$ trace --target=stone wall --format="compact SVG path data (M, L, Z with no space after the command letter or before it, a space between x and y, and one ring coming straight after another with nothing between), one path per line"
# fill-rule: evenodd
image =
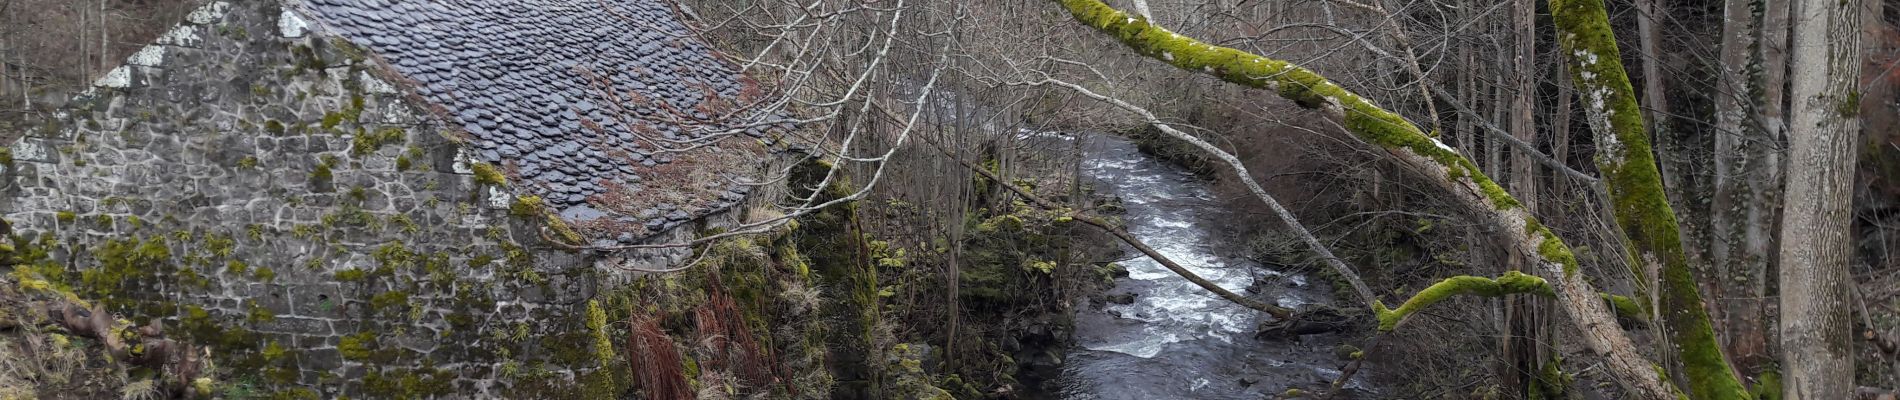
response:
M599 289L593 258L539 245L543 214L474 175L464 150L426 108L417 106L349 43L324 37L275 1L214 2L101 80L54 124L30 134L7 149L0 209L19 236L50 246L65 270L58 279L72 290L138 320L161 318L169 329L216 348L229 390L279 391L301 397L384 397L453 393L463 396L537 397L531 390L573 386L575 375L597 365L586 349L586 300ZM662 236L671 239L707 227L703 220Z

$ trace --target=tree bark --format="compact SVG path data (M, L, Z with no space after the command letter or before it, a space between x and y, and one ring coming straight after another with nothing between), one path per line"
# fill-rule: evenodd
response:
M1534 120L1537 70L1534 65L1536 57L1536 40L1535 21L1536 0L1516 0L1511 20L1514 43L1514 52L1510 75L1513 79L1509 126L1518 141L1530 144L1534 151L1537 140L1537 131ZM1552 338L1544 336L1537 317L1547 312L1546 302L1539 298L1530 296L1506 295L1503 299L1509 327L1506 344L1499 352L1507 355L1513 373L1502 375L1509 377L1505 382L1527 396L1539 389L1534 383L1540 366L1547 361L1541 343L1549 343ZM1515 148L1510 159L1510 180L1513 194L1534 214L1538 209L1537 170L1530 151ZM1520 259L1512 258L1508 265L1510 271L1520 271L1525 267Z
M1537 132L1534 121L1535 109L1534 97L1536 93L1535 43L1536 33L1534 26L1536 5L1534 0L1518 0L1514 11L1515 52L1513 70L1515 92L1511 102L1511 131L1521 142L1536 144ZM1513 192L1528 209L1535 211L1537 202L1536 171L1531 155L1521 151L1514 151L1511 163Z
M1764 255L1748 251L1759 247L1749 246L1750 232L1754 226L1748 217L1753 209L1749 179L1757 168L1750 150L1759 146L1757 130L1745 124L1753 107L1750 100L1753 89L1747 71L1756 36L1750 0L1725 0L1718 62L1712 66L1718 77L1714 97L1715 131L1713 141L1714 182L1709 217L1709 275L1724 278L1704 280L1704 285L1713 298L1725 300L1712 305L1718 331L1723 333L1729 356L1742 364L1748 364L1759 351L1751 342L1735 340L1751 330L1742 326L1745 309L1753 303L1745 299L1747 271L1758 270L1753 265L1765 262Z
M1790 88L1792 119L1789 134L1789 164L1786 185L1779 278L1781 319L1780 325L1785 398L1794 399L1850 398L1855 388L1851 312L1849 306L1851 277L1846 268L1852 256L1849 229L1859 127L1860 25L1860 2L1852 0L1798 0L1793 5Z

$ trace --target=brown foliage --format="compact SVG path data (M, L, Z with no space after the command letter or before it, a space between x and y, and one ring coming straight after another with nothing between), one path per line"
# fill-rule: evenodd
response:
M681 355L659 324L661 318L636 312L630 320L631 336L628 341L629 363L635 376L637 385L647 399L668 400L693 399L695 396L684 374Z
M717 272L713 272L714 282L708 286L709 300L694 310L696 330L701 342L711 354L702 367L707 369L731 371L746 383L755 387L762 387L783 382L789 392L796 393L789 383L780 379L778 369L769 349L762 346L745 324L744 315L733 299L716 280Z

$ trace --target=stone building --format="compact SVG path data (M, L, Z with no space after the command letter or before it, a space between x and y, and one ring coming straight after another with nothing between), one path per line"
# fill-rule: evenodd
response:
M737 218L775 138L786 128L746 114L759 89L694 35L664 0L499 0L425 1L371 0L212 1L94 84L58 120L8 146L0 208L18 236L54 248L74 291L137 319L154 319L218 350L222 364L259 387L290 388L320 396L385 397L454 393L460 396L540 397L535 391L572 385L595 364L572 347L586 337L585 300L629 266L664 267L691 253L678 247L630 256L624 245L679 242Z

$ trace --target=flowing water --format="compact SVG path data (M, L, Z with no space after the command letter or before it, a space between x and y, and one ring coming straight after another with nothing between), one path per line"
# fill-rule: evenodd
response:
M1129 272L1108 295L1131 293L1138 295L1132 303L1083 308L1076 317L1076 348L1070 352L1059 381L1064 399L1258 399L1295 387L1312 390L1337 377L1343 363L1332 355L1339 339L1325 335L1313 335L1295 340L1267 341L1253 338L1254 328L1268 316L1221 299L1146 257L1120 262ZM1084 174L1096 181L1097 192L1122 198L1127 212L1121 216L1131 233L1165 255L1224 288L1244 294L1254 280L1275 277L1270 300L1282 306L1298 308L1305 304L1329 301L1331 294L1321 286L1306 285L1307 276L1276 271L1239 257L1217 254L1210 231L1228 220L1206 185L1181 168L1147 157L1126 140L1104 135L1085 136ZM1363 389L1361 378L1356 377L1349 387Z

